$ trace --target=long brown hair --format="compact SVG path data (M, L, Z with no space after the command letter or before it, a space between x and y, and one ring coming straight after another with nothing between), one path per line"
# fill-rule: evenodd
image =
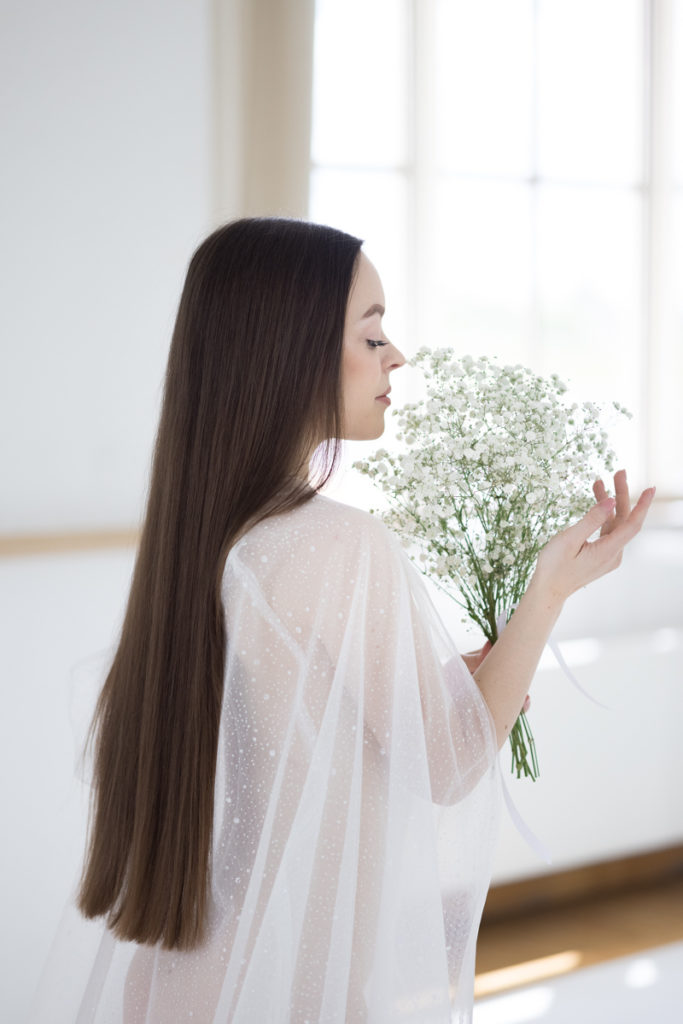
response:
M92 734L95 745L93 801L89 841L79 895L79 908L88 917L103 915L118 938L182 949L195 947L204 935L207 916L214 785L226 642L220 586L226 555L241 532L261 517L299 505L315 492L301 476L311 449L320 439L330 439L316 487L331 473L342 432L340 386L341 349L346 305L361 243L349 235L319 225L276 219L239 220L214 232L194 253L186 278L170 350L146 514L121 638L96 710Z

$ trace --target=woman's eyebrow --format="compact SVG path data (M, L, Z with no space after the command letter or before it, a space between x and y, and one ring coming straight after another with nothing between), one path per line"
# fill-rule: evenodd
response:
M384 317L385 312L385 308L379 304L373 304L363 315L361 319L365 319L377 313Z

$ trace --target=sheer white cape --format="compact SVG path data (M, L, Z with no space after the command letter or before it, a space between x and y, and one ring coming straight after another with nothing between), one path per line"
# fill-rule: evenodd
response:
M420 576L382 523L365 513L317 495L304 506L258 524L237 543L227 559L223 589L227 626L227 658L216 784L210 941L189 954L117 942L101 924L64 921L31 1021L125 1024L335 1022L463 1022L471 1020L476 933L488 885L498 812L496 744L488 709L431 603Z

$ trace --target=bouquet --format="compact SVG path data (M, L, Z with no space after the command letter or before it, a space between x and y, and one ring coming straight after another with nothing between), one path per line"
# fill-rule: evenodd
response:
M432 350L422 348L412 362L423 371L427 397L394 412L405 451L394 455L383 449L353 465L375 481L388 498L388 510L381 513L385 523L397 533L420 568L462 606L492 644L498 639L499 625L507 622L530 582L539 552L550 537L586 512L593 502L590 483L605 469L612 470L615 457L600 421L604 410L592 403L569 402L565 397L567 388L555 374L546 379L519 365L501 365L489 358L456 357L451 348ZM537 779L538 765L531 730L523 710L511 731L512 772ZM631 416L620 404L612 403L617 413Z

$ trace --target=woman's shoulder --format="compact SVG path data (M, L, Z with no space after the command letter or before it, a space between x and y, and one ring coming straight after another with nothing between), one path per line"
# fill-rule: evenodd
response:
M310 564L322 566L337 558L347 560L363 552L399 550L399 545L380 518L366 511L337 501L321 494L315 494L311 499L292 510L266 518L252 527L236 544L230 555L241 562L261 564L294 560L300 563L302 559Z
M295 510L293 514L300 513L305 517L307 526L329 530L338 531L340 535L380 537L393 537L379 516L365 510L338 501L318 493L309 501Z
M223 580L223 597L230 616L239 615L245 595L258 608L268 610L285 629L294 620L303 632L313 619L328 618L337 630L345 625L345 614L353 595L365 594L369 601L360 600L363 607L378 603L382 610L395 594L403 593L407 581L406 566L400 545L378 516L320 495L315 495L302 505L290 511L268 517L252 527L232 548L227 560Z

